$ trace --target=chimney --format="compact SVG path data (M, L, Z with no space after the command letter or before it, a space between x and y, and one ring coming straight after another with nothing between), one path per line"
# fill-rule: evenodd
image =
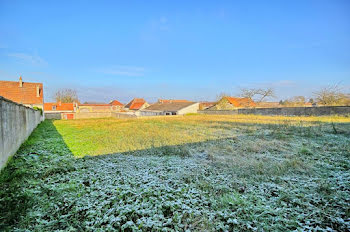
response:
M23 87L23 83L22 78L20 75L19 82L19 87Z
M41 86L37 85L36 90L36 96L39 97L40 97L40 87Z

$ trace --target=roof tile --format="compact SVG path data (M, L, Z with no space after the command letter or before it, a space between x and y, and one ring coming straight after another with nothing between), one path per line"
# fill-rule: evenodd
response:
M8 99L21 104L43 104L43 85L42 83L38 83L22 82L23 83L22 87L20 87L20 83L15 81L0 81L0 95ZM39 88L39 97L37 97L37 88Z

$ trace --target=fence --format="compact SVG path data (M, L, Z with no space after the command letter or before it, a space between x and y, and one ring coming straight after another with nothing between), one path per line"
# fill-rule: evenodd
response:
M323 106L321 107L294 107L272 108L246 108L230 110L203 110L198 112L202 114L221 115L231 115L244 114L267 115L272 115L295 116L313 116L336 115L350 115L350 106Z
M0 96L0 169L4 167L8 160L18 149L21 145L29 136L36 127L43 119L40 111L21 105L4 98Z

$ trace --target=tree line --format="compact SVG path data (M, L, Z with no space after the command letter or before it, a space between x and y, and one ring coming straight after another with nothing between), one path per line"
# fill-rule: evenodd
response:
M312 94L312 98L307 99L303 96L295 96L291 98L284 100L280 100L279 104L286 106L302 106L306 103L316 104L320 105L329 106L337 106L341 105L350 106L350 92L346 93L340 86L338 83L334 85L330 85L320 89ZM273 88L240 88L238 95L238 97L247 98L252 100L257 103L265 102L267 98L276 98L275 91ZM223 93L217 95L217 100L220 100L222 97L229 96L229 94Z
M312 104L317 103L318 105L331 106L343 105L348 106L350 105L350 93L345 93L338 83L334 85L330 85L319 90L313 93L313 97L307 100L304 96L295 96L291 98L284 100L279 101L279 104L286 106L303 106L307 102ZM239 97L246 98L250 99L257 103L265 102L267 98L276 98L275 91L273 88L240 88ZM60 89L54 93L54 98L57 102L68 103L75 102L79 102L78 96L76 90L72 89ZM217 96L217 100L220 100L223 96L230 96L225 93L222 93Z

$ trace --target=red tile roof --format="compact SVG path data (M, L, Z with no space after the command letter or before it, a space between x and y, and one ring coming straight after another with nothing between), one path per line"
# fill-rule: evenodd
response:
M74 111L74 103L44 103L44 111L70 111ZM53 110L53 106L56 106L56 108L57 109Z
M157 111L169 111L176 112L187 107L198 103L194 102L186 101L188 102L170 102L160 103L160 102L153 104L150 106L144 109L144 110Z
M138 110L146 103L148 103L142 98L134 98L133 100L126 105L125 104L125 108L128 108L132 110Z
M0 81L0 96L21 104L43 104L43 85L42 83L38 83L22 82L22 87L20 87L20 82L12 81ZM37 91L39 91L39 96L37 96Z
M141 102L135 102L137 103L133 103L129 108L129 109L136 110L140 109L145 103Z
M116 100L114 100L110 102L111 105L118 106L123 106L123 104Z
M256 104L252 99L246 98L241 98L229 97L225 97L229 102L230 103L234 106L237 107L252 107L256 106Z

